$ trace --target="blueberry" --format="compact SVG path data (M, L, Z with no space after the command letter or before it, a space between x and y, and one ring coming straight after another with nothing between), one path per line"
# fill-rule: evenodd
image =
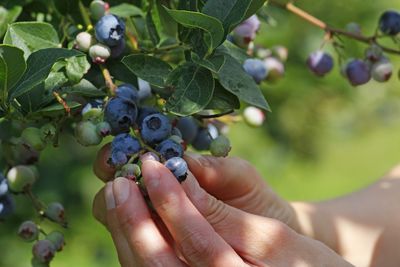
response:
M383 54L383 50L382 49L379 45L373 44L365 50L365 55L366 59L367 59L372 62L376 62L381 58Z
M36 179L35 174L32 170L32 169L27 166L21 165L12 168L8 171L7 176L8 185L11 190L15 192L21 192L33 185Z
M35 149L37 151L41 151L46 147L46 143L42 140L42 136L41 132L39 128L31 127L29 127L24 129L21 135L21 137L25 143L29 145Z
M4 196L0 197L0 219L4 219L5 218L13 213L15 208L15 204L11 194L7 194Z
M176 126L180 131L182 135L183 140L188 144L192 143L194 139L195 139L198 132L198 128L199 128L194 118L192 117L181 117L183 118L179 118Z
M243 67L247 74L251 76L255 81L256 83L260 83L262 81L267 77L268 71L263 61L258 59L248 59L244 61Z
M333 58L328 54L322 51L317 51L312 53L311 53L307 60L307 63L309 68L312 72L318 76L323 76L328 73L333 69Z
M210 149L210 151L213 156L220 157L226 157L230 151L231 149L230 140L226 137L222 135L219 136L211 142Z
M145 118L142 123L141 132L143 140L147 143L152 144L160 142L164 140L170 136L172 128L172 126L169 120L165 115L159 114L153 114L146 117Z
M265 119L265 114L259 109L255 107L250 107L252 106L245 108L243 112L243 118L245 122L249 125L254 127L258 127L262 125Z
M200 151L205 150L209 150L212 139L209 132L207 128L203 128L198 131L198 132L195 139L194 140L191 144L195 149Z
M188 166L185 160L180 157L172 157L163 164L170 170L180 183L184 181L186 179L188 170Z
M361 26L358 24L354 22L351 22L347 24L345 28L346 30L347 31L354 34L361 35L362 33Z
M400 13L399 13L395 11L388 10L390 11L385 11L381 16L379 20L379 27L381 31L382 32L388 35L396 36L399 32L400 34Z
M156 151L159 152L164 159L167 160L174 157L182 157L184 151L182 145L170 139L167 139L162 142L156 147Z
M101 136L101 137L105 137L111 134L111 127L109 123L107 122L102 122L98 124L97 124L96 128L97 134Z
M84 52L88 52L91 46L95 44L95 40L93 36L90 34L86 32L81 32L76 36L75 43L75 48L79 50Z
M138 115L136 120L136 124L139 126L141 126L143 122L144 119L148 116L153 114L157 114L160 112L157 109L149 106L142 106L144 107L140 107L138 111Z
M5 196L8 192L8 186L6 178L0 173L0 197L1 197Z
M123 99L117 97L109 100L105 108L104 115L105 120L110 124L112 130L111 133L112 135L116 135L120 133L125 133L130 131L130 127L134 125L137 117L137 105L128 102Z
M284 64L276 58L274 57L269 57L263 60L264 63L266 68L267 68L268 72L266 79L269 81L275 81L282 77L284 75L285 71Z
M141 175L141 171L140 167L136 164L127 164L123 166L122 166L120 175L128 179L136 181Z
M56 135L57 131L56 127L51 123L46 123L48 124L44 124L40 129L41 133L41 139L46 142L50 142L53 141Z
M131 156L139 152L141 148L140 142L134 137L132 135L125 133L116 136L113 140L111 146L112 147L112 151L119 151L123 152L126 156Z
M173 135L180 137L182 140L182 136L183 137L181 132L177 127L173 127L171 131L171 136L175 136Z
M57 231L53 231L46 235L46 240L48 240L53 243L54 246L56 251L61 251L63 248L65 244L64 236L61 232Z
M79 122L75 128L75 137L78 143L84 146L94 146L100 144L102 140L102 136L99 134L96 126L93 122L89 121L81 121L83 122Z
M152 91L151 86L148 82L143 80L139 78L138 78L139 96L139 100L142 101L148 98L152 95Z
M55 247L51 241L44 239L45 240L40 240L35 243L32 249L33 256L40 262L43 263L47 263L51 261L55 255L56 250Z
M110 14L104 16L99 20L95 26L95 32L97 40L109 46L116 46L120 40L124 38L125 26L124 22L118 17L114 15Z
M243 24L241 25L246 25L250 26L253 32L257 32L259 29L261 25L261 23L257 16L258 15L253 15L247 19L241 23Z
M45 211L45 214L47 218L55 222L60 223L65 223L66 220L65 215L65 210L62 204L57 202L52 202L54 203L50 203Z
M250 43L254 40L256 36L256 32L257 32L260 26L260 22L257 16L253 15L235 28L232 35L234 43L240 47L245 48L247 48Z
M101 0L93 0L90 5L90 12L93 19L98 20L102 17L108 12L109 8L109 4Z
M355 60L352 60L347 64L345 68L345 72L346 76L351 84L355 86L361 85L367 83L371 78L370 70L367 64L363 61L358 59L353 59Z
M125 84L118 86L118 88L116 90L116 97L120 98L131 103L137 104L138 100L139 100L138 89L134 86L130 84Z
M18 230L18 234L24 241L31 242L37 239L39 235L39 230L37 226L34 222L30 221L24 221L20 226Z
M279 45L278 46L274 46L272 49L272 55L277 58L280 62L285 62L288 58L288 49L286 47Z
M103 64L111 55L111 50L107 45L101 44L95 44L89 48L89 54L93 62L97 64Z
M393 72L393 66L390 61L386 58L380 58L382 59L372 65L372 71L371 69L372 78L376 81L380 82L384 82L388 81L391 77Z
M217 127L212 123L208 123L207 126L208 132L211 138L212 139L216 139L219 135L219 131Z

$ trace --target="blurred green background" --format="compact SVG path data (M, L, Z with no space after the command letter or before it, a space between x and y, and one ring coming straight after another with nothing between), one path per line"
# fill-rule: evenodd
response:
M256 43L269 47L280 44L285 45L290 52L286 68L285 78L274 84L263 84L263 90L273 110L267 117L265 127L255 129L239 123L231 127L230 135L233 145L232 155L247 159L258 169L273 189L289 200L305 200L316 201L335 197L355 191L371 183L400 161L400 84L396 74L389 83L381 84L371 82L364 86L353 88L339 75L339 68L324 78L314 77L305 66L306 55L320 47L323 36L323 32L294 16L275 8L269 8L268 13L277 22L276 26L264 25ZM65 204L71 228L66 231L67 246L55 259L51 266L58 267L85 266L108 267L119 266L111 239L105 229L92 218L91 211L92 198L103 184L92 175L91 164L97 149L82 148L70 137L64 135L61 147L47 149L40 163L41 179L35 188L37 194L45 201L59 201ZM332 25L343 27L353 20L361 25L366 35L374 33L380 14L387 9L400 9L400 2L396 0L355 0L319 1L303 0L296 4ZM18 214L5 223L0 223L0 267L29 267L31 245L18 240L15 235L19 224L26 219L26 214L32 214L31 206L25 198L17 196ZM366 45L345 40L349 57L361 57ZM391 57L397 71L400 66L400 57Z

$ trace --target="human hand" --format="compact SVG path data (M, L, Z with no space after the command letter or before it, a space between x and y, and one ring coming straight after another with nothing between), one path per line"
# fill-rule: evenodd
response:
M105 194L101 192L95 200L94 211L98 218L106 224L113 237L122 266L250 266L351 266L332 251L321 243L297 234L284 224L279 221L248 213L227 205L213 197L200 187L193 175L189 174L187 180L180 185L169 171L161 163L146 161L142 166L145 183L152 203L159 216L152 214L147 207L143 198L136 184L124 178L119 178L107 184L104 190ZM105 213L105 204L108 208Z

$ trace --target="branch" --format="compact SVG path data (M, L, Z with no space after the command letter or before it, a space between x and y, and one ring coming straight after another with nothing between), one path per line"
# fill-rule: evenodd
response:
M338 28L332 27L328 25L324 22L301 9L295 6L293 3L289 2L285 4L281 4L275 0L271 0L271 4L278 7L286 10L294 14L308 22L313 25L320 28L328 33L332 35L340 35L368 44L375 44L381 47L383 51L387 52L387 53L400 55L400 51L387 47L380 45L377 41L377 35L370 36L366 36L346 31Z

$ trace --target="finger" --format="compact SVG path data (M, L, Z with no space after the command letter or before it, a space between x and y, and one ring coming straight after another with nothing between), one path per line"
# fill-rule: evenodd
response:
M105 226L107 227L106 215L106 211L105 192L105 187L102 187L99 192L95 195L92 206L92 213L96 220L97 220Z
M218 196L218 198L223 200L237 198L243 195L246 195L256 188L265 188L265 182L256 170L246 161L239 158L234 158L230 157L224 158L208 156L204 156L193 153L186 153L184 158L188 163L190 170L198 180L201 186L208 192L213 195ZM226 188L240 188L240 191L234 190L226 190ZM248 182L244 182L246 178Z
M138 187L134 182L124 178L117 178L112 184L112 188L113 194L106 194L106 201L111 203L109 211L115 211L116 217L111 219L113 224L109 221L110 227L116 227L122 231L127 241L136 261L139 266L185 266L176 256L174 251L162 235L154 222Z
M216 233L212 227L192 204L176 179L168 169L158 162L154 161L145 161L142 166L144 181L152 203L155 209L167 227L180 250L190 266L244 266L244 262L228 244Z
M105 145L98 151L98 153L96 159L93 166L93 170L96 176L105 182L111 181L114 178L115 168L108 163L109 157L110 159L111 148L111 144L109 143Z
M284 224L275 220L251 214L227 205L206 192L200 185L192 173L189 173L187 179L182 183L182 187L193 204L197 209L212 226L218 234L242 256L245 260L253 264L257 265L256 259L267 259L277 252L278 249L292 237L294 233ZM235 229L234 233L231 229Z
M108 201L105 204L107 205L102 208L106 208L106 224L107 228L110 232L115 246L117 251L119 261L122 267L131 267L138 266L137 262L131 249L124 233L120 227L118 222L116 209L115 208L115 202L113 196L113 186L112 182L108 182L105 187L104 192L103 199Z

